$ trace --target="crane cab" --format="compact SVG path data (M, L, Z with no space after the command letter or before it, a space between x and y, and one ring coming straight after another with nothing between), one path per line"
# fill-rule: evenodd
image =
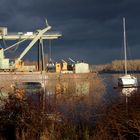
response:
M15 69L19 69L23 67L24 66L24 62L22 60L18 61L20 60L15 60Z

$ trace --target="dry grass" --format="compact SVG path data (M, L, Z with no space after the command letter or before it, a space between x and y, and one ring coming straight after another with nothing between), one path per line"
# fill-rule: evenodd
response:
M36 93L36 97L40 98L39 99L37 104L32 98L23 97L24 93L18 92L17 96L10 95L8 99L4 100L5 103L3 109L0 110L0 136L1 140L4 140L6 134L12 131L14 135L8 135L18 140L26 140L30 139L32 140L36 139L43 140L98 140L116 140L135 139L139 139L140 133L140 96L138 93L131 96L131 99L129 96L127 107L123 100L121 100L115 104L108 105L104 104L103 95L104 95L105 87L102 83L102 80L97 78L93 84L92 81L89 81L90 84L85 85L90 87L88 89L84 88L83 90L87 93L89 92L91 94L81 94L80 96L78 90L75 95L74 93L77 88L73 89L78 84L78 88L83 85L86 81L79 81L73 82L74 87L66 82L66 81L49 86L56 91L56 94L47 97L42 93Z

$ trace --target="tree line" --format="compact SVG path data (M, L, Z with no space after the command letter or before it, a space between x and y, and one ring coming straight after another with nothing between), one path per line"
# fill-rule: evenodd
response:
M113 71L115 72L124 71L125 67L124 60L113 60L111 64L107 64L93 65L90 66L91 71L102 72L108 72ZM138 59L134 60L127 60L127 67L128 71L140 71L140 60Z

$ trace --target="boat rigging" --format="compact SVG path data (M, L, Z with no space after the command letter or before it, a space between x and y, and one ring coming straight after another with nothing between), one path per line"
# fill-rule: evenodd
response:
M124 76L119 77L118 80L118 86L127 87L134 87L132 86L136 87L135 86L137 87L138 85L138 81L136 77L127 73L127 52L126 37L126 29L125 18L123 18L123 29L124 43L124 54L125 68L125 72Z

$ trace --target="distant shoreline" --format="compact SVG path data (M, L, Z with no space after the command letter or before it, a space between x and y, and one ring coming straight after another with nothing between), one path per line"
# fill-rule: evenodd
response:
M97 73L102 74L106 73L109 74L123 74L125 72L123 71L100 71ZM128 74L140 74L140 71L128 71Z

